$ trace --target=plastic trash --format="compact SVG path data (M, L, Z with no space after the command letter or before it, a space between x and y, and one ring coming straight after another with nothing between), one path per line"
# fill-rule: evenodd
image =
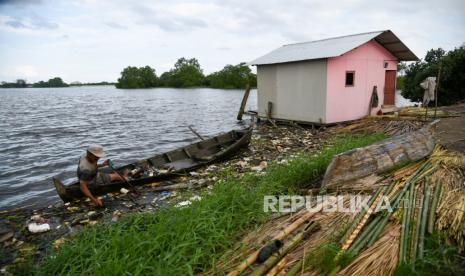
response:
M50 230L50 226L48 223L44 223L40 224L36 222L32 222L28 224L28 230L32 233L38 233L45 232Z

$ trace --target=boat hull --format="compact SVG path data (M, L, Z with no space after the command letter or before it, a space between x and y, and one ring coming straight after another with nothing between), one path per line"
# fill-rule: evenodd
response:
M188 172L203 166L226 159L249 145L252 134L252 127L242 130L234 130L175 150L164 153L123 166L115 169L122 174L125 169L131 171L138 170L153 171L152 176L150 174L135 178L129 180L129 185L125 182L115 182L104 185L92 186L88 187L93 195L97 195L118 190L124 187L148 184L178 176L183 175ZM66 202L84 197L78 181L66 186L57 178L53 178L53 183L61 199Z

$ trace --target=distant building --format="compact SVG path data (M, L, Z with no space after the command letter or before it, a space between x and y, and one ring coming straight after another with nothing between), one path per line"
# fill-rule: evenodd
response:
M396 71L398 62L418 60L414 53L407 48L390 30L351 35L295 44L285 45L249 63L257 66L258 112L260 117L269 117L277 119L327 124L358 119L364 116L378 112L381 107L388 108L395 104ZM374 86L376 86L379 104L371 109Z

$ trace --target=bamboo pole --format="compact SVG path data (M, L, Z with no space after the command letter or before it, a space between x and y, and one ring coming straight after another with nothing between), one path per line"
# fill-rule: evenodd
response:
M317 213L318 212L310 213L312 212L307 212L283 230L276 236L272 239L275 240L282 240L309 219ZM258 255L260 251L260 249L253 253L245 260L233 270L226 275L229 276L236 276L243 272L245 270L257 260ZM320 203L317 204L322 204L322 208L324 208L329 202Z
M365 230L362 233L356 240L349 249L349 251L351 251L355 253L357 253L364 247L368 240L367 239L371 233L374 228L378 225L382 218L382 216L376 216L367 226Z
M407 191L403 203L403 207L402 224L400 240L399 253L399 260L401 263L405 263L405 249L404 244L408 238L407 232L407 228L408 208L408 200L410 197L410 191Z
M431 209L430 213L429 211L428 228L428 233L431 234L434 232L434 226L436 218L436 212L438 204L442 186L439 181L439 179L437 179L435 187Z
M415 191L415 184L410 187L409 193L409 197L407 203L407 211L406 220L407 218L405 229L405 237L404 244L400 245L404 247L404 259L406 263L408 262L409 258L409 248L408 246L410 234L410 228L411 214L412 214L415 197L414 195Z
M426 227L426 224L428 216L428 212L430 195L430 191L429 178L425 184L425 188L423 205L421 214L422 214L421 218L420 231L419 241L418 250L418 257L419 259L423 259L424 253L424 243Z
M354 219L352 223L351 223L343 237L341 238L340 243L342 246L346 240L349 236L351 234L352 234L358 224L365 215L372 205L374 201L375 201L379 194L383 189L381 186L371 197L367 205L369 209L364 208L360 211Z
M374 201L372 203L369 208L364 214L357 226L348 237L346 241L342 244L341 249L343 250L347 250L361 231L379 203L383 195L383 193L381 193L381 190L379 190Z
M423 195L423 188L420 186L419 190L417 192L419 199L420 204L418 205L420 206L416 213L417 213L417 219L416 223L414 236L413 240L413 244L411 258L412 264L415 263L416 258L417 254L418 243L420 232L421 224L420 226L421 220L421 212L424 200Z
M266 276L274 276L278 274L286 265L288 261L288 257L286 256L267 273Z
M417 194L420 187L417 187L413 186L412 189L412 202L411 200L412 207L410 211L410 221L412 221L412 223L410 227L409 228L409 232L410 240L408 244L408 249L405 251L408 252L408 253L406 257L409 261L412 259L414 238L415 226L414 222L415 218L416 208Z
M253 271L250 275L253 276L259 276L265 274L269 270L275 266L283 257L297 246L299 245L299 243L309 235L320 228L319 223L311 222L302 232L294 236L287 244L278 254L270 256L267 260Z

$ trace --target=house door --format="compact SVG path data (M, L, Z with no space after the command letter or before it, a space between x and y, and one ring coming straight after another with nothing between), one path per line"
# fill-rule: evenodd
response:
M395 105L395 94L396 74L396 70L386 70L385 75L384 96L384 105Z

